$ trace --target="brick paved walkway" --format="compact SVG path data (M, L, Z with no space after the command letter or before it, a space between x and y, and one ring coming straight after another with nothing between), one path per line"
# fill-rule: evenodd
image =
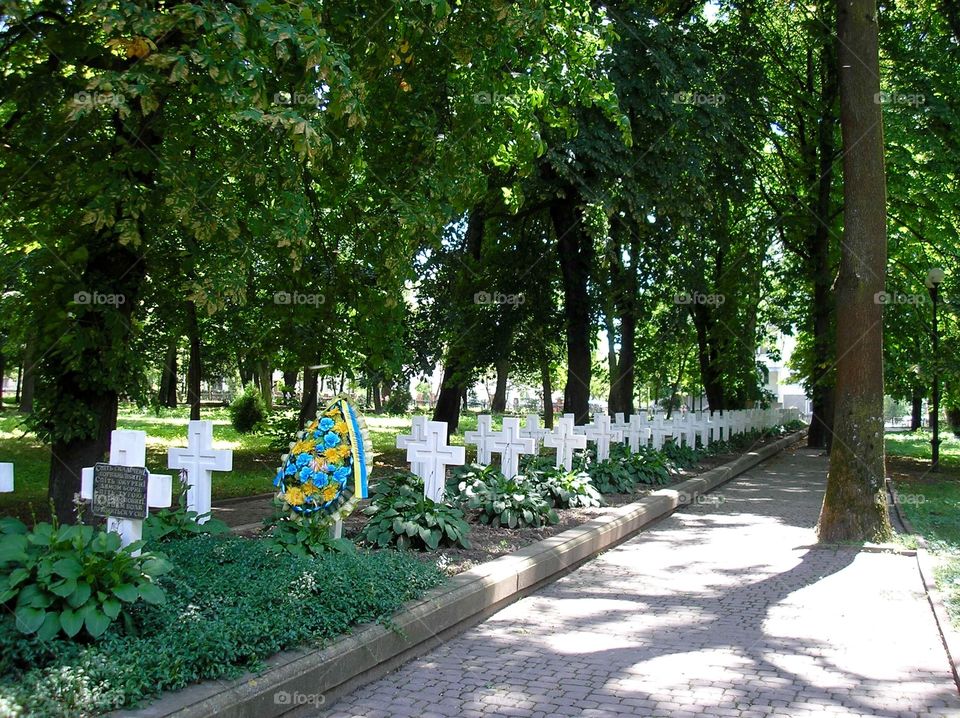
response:
M542 590L510 606L431 653L326 708L328 718L407 716L642 716L672 718L691 716L960 716L960 703L913 557L811 547L825 479L826 460L805 448L778 456L706 498L710 501L684 510Z

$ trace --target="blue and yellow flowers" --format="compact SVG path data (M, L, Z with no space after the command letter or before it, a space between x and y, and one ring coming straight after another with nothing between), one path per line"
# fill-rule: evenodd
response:
M367 476L370 469L371 445L362 419L346 398L340 398L335 401L301 432L291 446L290 453L284 456L273 482L278 491L278 499L296 515L328 514L333 518L343 518L360 498L367 496Z

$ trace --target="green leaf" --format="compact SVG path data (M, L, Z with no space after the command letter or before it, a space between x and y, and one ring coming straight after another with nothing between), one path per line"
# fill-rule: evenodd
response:
M83 625L84 621L83 617L79 611L69 608L65 608L60 614L60 624L62 629L67 636L72 638L78 634Z
M441 537L441 533L438 531L428 531L426 537L424 537L424 541L428 547L432 550L436 550L438 548Z
M60 632L61 626L60 615L56 612L46 612L43 623L38 632L38 639L48 641L54 638Z
M118 599L110 597L103 601L102 608L104 612L111 620L116 619L122 609L122 605Z
M27 560L28 556L27 552L28 540L25 536L19 535L4 535L2 541L0 541L0 564L10 562L22 562Z
M111 622L105 613L93 606L89 606L85 613L84 624L88 633L95 638L101 636L107 629Z
M165 592L156 585L152 583L143 583L139 588L139 594L147 603L154 604L163 604L166 599Z
M46 612L41 608L26 606L19 606L15 611L16 627L22 633L28 634L36 632L42 625L46 617Z
M140 593L137 587L133 584L125 583L111 588L112 593L122 601L129 603L135 601L139 598Z
M53 599L43 591L35 584L28 584L19 592L18 599L18 606L25 606L42 609L47 607L51 604Z
M58 582L49 586L49 590L56 595L65 598L75 592L78 583L72 579L71 579Z
M67 601L70 606L77 608L83 605L89 600L92 590L90 584L83 582L77 582L75 591L69 596Z

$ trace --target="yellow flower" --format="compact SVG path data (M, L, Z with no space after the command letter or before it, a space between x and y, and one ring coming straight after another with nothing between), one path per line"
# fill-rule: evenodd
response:
M303 505L305 498L304 490L299 487L289 487L284 494L284 499L290 506L299 506Z
M337 495L340 489L339 484L331 481L322 491L322 498L324 502L330 501L334 499Z
M340 416L340 409L336 407L332 407L325 412L325 416L332 417L336 417Z
M339 461L340 457L340 447L333 448L327 449L323 452L325 458L328 463L335 463Z
M346 459L351 454L350 445L344 443L334 449L338 452L339 459Z
M339 419L335 421L334 427L334 431L342 437L346 437L348 434L348 427L346 421Z
M295 455L303 453L307 453L313 451L316 447L316 442L311 439L305 439L296 443L290 452Z

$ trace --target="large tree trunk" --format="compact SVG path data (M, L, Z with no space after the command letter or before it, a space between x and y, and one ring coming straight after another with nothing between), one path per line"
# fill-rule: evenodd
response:
M3 345L7 337L0 335L0 412L4 409L3 401L4 395L4 381L6 373L6 357L3 351Z
M381 390L382 386L379 380L372 385L373 401L375 413L379 414L383 412L383 403Z
M827 487L818 525L819 540L827 542L885 539L891 533L885 495L883 384L883 306L874 299L876 294L883 291L886 265L885 184L881 106L874 99L879 92L878 29L876 0L840 0L838 26L844 183L844 233L837 289L837 379L835 389L834 437L831 448Z
M298 377L299 371L297 368L288 368L283 370L283 377L282 379L284 386L283 400L286 404L292 400L296 393L295 389Z
M506 358L502 358L497 361L496 368L497 375L495 392L491 404L491 412L503 414L506 410L506 401L509 360Z
M620 257L620 243L616 244L617 257L614 266L614 285L623 287L621 291L616 291L614 302L620 323L620 351L617 363L611 369L611 386L608 407L611 414L621 412L628 416L634 412L635 355L637 298L638 288L638 267L640 248L640 240L636 233L631 233L629 247L630 267L622 267Z
M590 313L591 307L588 286L594 259L593 241L586 231L581 214L582 199L576 188L567 186L565 198L551 204L550 213L556 236L563 283L567 358L567 373L564 391L564 412L573 413L578 423L586 423L589 419L589 407L592 366L592 355L594 346Z
M543 398L544 424L544 428L553 428L553 420L552 381L550 363L546 358L542 358L540 367Z
M178 338L173 338L170 342L162 365L158 401L161 406L175 409L177 405L178 359Z
M22 379L18 407L19 411L26 414L31 413L33 409L33 403L35 388L35 375L34 356L36 352L36 343L34 337L29 337L24 350Z
M303 386L300 413L299 414L299 425L301 429L310 421L311 421L317 416L318 402L318 371L307 366L303 371Z
M922 427L922 405L924 393L923 387L917 386L912 387L911 402L911 431L919 431Z
M463 347L458 341L446 348L444 363L444 373L433 414L433 420L447 422L448 434L455 432L459 425L461 399L466 391L473 367ZM465 236L466 254L475 262L480 260L486 220L486 214L481 206L476 206L470 214ZM459 289L460 301L472 300L472 284L465 280Z
M190 420L199 420L201 416L201 383L202 375L201 352L201 342L195 302L190 301L186 303L187 331L189 346L189 362L187 378L187 402L190 407Z
M259 390L268 411L273 410L273 382L272 378L273 372L269 362L263 361L258 363Z

